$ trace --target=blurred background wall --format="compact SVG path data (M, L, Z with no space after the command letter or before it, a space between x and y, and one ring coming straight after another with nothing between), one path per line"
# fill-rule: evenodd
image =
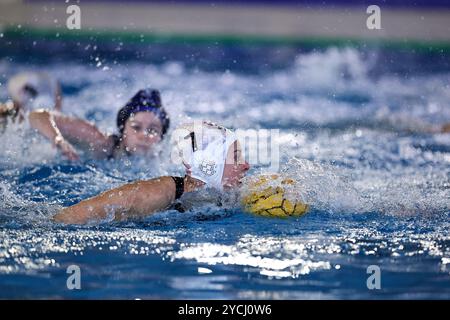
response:
M154 1L146 0L123 1L115 0L46 1L42 0L0 0L0 29L4 32L13 30L28 29L55 31L67 31L66 22L69 15L65 11L70 4L77 4L81 10L81 30L71 30L70 32L95 32L100 31L149 33L159 35L203 36L222 37L281 39L369 39L450 43L450 0L418 0L412 1L400 0L388 1L326 0L322 1L294 0L271 1L267 0L249 0L245 1L227 0ZM369 15L366 11L367 7L374 4L381 8L381 30L371 30L367 28L366 21Z

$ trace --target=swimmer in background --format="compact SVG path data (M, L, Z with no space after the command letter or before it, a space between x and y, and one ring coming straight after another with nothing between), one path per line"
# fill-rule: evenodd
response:
M58 111L61 111L62 103L61 88L59 82L51 78L48 74L41 72L25 72L13 76L7 83L8 93L11 99L4 103L0 103L0 132L4 131L9 121L21 123L25 120L27 112L32 111L36 106L36 99L47 96L48 100L53 104L53 108ZM40 100L37 104L42 103Z
M187 171L186 177L176 177L166 176L144 181L138 181L113 189L64 209L53 217L54 221L67 224L84 224L92 222L100 222L109 219L118 221L148 216L156 212L168 209L184 194L192 192L208 186L218 191L229 191L239 186L250 166L243 158L240 144L233 132L227 129L204 121L200 126L202 131L199 135L198 127L192 124L184 126L177 130L179 137L177 147Z
M127 155L146 155L151 151L153 146L161 141L169 128L170 120L163 107L159 91L150 89L139 90L124 107L119 110L117 118L118 135L108 135L103 133L94 125L84 120L45 110L37 110L30 113L29 118L31 126L51 141L60 150L62 154L70 160L78 160L79 156L75 146L87 152L95 159L105 159L116 158Z

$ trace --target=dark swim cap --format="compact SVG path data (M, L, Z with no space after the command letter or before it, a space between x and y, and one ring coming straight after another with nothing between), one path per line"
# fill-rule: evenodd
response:
M145 89L137 92L125 106L119 110L117 117L117 125L121 136L122 135L126 122L131 115L140 112L151 112L158 116L161 122L162 126L162 138L167 131L169 127L170 121L169 117L163 107L159 91L154 89Z

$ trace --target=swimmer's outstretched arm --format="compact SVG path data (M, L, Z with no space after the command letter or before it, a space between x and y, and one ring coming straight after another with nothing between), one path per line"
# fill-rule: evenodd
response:
M89 222L98 222L107 219L113 219L117 221L125 220L129 218L135 218L144 217L168 208L175 201L176 187L173 178L168 176L146 181L137 181L111 190L67 208L64 209L52 218L57 222L68 224L85 224ZM189 177L185 177L184 188L184 192L191 192L202 184Z
M53 112L41 109L30 113L29 118L31 126L36 129L56 145L69 159L74 160L78 158L74 149L71 144L76 144L93 154L97 158L103 158L106 156L105 152L111 143L107 136L102 133L92 124L84 120L67 116L57 112Z

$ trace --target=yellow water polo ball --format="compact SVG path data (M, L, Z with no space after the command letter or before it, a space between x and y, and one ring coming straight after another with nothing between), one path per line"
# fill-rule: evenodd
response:
M277 217L302 216L308 211L309 207L308 205L300 201L293 201L286 198L285 191L286 186L290 185L295 187L296 183L293 179L283 178L276 174L255 176L251 178L247 188L242 197L242 204L245 211L251 213L263 216L272 217ZM277 186L272 186L270 181L275 181L280 180Z

